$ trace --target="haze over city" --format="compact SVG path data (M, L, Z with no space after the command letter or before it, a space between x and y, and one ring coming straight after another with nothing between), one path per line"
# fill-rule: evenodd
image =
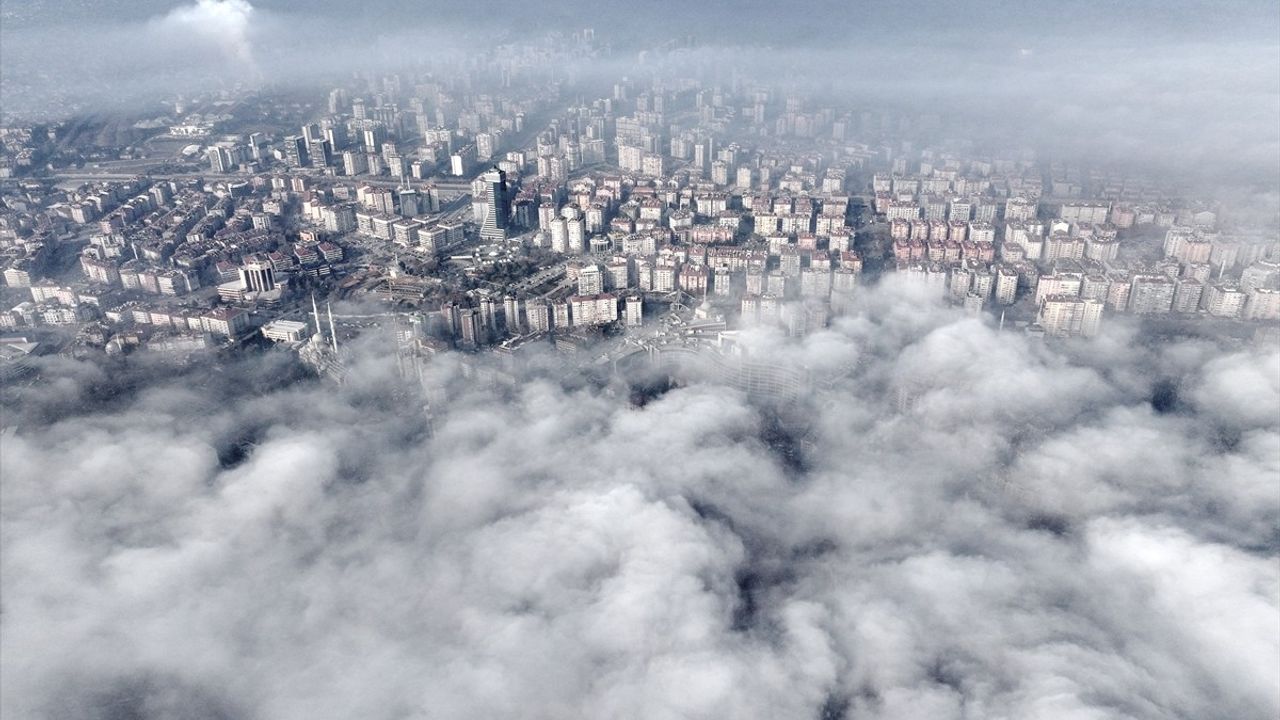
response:
M1273 3L922 2L502 3L0 0L0 717L75 719L797 718L802 719L1264 720L1280 715L1280 15Z

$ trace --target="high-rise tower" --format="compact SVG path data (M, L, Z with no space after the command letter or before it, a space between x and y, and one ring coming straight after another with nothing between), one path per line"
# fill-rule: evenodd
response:
M494 168L487 171L480 176L477 186L482 192L481 202L476 203L476 208L481 210L483 217L478 218L481 237L487 240L505 240L510 211L505 171Z

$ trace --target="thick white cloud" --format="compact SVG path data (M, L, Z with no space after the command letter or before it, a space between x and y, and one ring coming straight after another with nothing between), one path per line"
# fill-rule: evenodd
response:
M1170 357L1156 357L1121 333L1083 352L1039 344L932 305L908 288L890 284L865 296L862 311L799 343L761 332L746 337L758 357L820 369L795 458L784 458L765 441L775 421L736 390L695 383L635 408L622 393L526 378L510 389L471 387L453 357L433 364L432 381L462 390L428 435L409 402L388 402L393 376L375 352L357 365L360 381L340 390L311 381L270 384L284 369L271 362L234 364L215 388L172 370L106 406L83 406L119 367L49 366L50 382L8 395L26 424L0 448L0 713L7 717L378 718L818 718L1270 718L1280 711L1280 574L1276 570L1280 420L1263 412L1275 355L1184 345ZM1159 415L1140 380L1177 372L1183 411ZM917 394L907 410L897 410L900 386Z
M255 8L246 0L198 0L194 4L179 6L155 22L155 29L158 33L176 35L178 41L201 43L218 49L227 61L240 70L255 69L252 32Z

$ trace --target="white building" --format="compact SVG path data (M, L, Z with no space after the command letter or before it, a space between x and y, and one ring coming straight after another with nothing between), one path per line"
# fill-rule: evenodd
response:
M308 324L304 322L278 319L264 325L261 332L264 337L275 342L298 342L307 337Z
M1103 305L1101 301L1070 296L1049 296L1040 308L1039 323L1044 329L1046 334L1055 337L1096 337L1100 327Z

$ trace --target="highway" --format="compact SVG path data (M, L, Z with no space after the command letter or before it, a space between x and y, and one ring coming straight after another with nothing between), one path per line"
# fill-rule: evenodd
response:
M233 181L239 179L249 179L252 175L235 173L219 174L211 171L170 173L132 172L116 172L106 169L98 171L81 170L53 173L48 176L59 184L94 182L127 181L141 176L156 180L190 180L195 179ZM347 176L311 175L304 175L308 180L323 185L352 184L391 188L403 187L401 181L397 178L361 175L357 176ZM433 184L441 190L470 192L471 180L438 177L425 180L410 180L411 184L419 185ZM270 171L256 175L272 174Z

